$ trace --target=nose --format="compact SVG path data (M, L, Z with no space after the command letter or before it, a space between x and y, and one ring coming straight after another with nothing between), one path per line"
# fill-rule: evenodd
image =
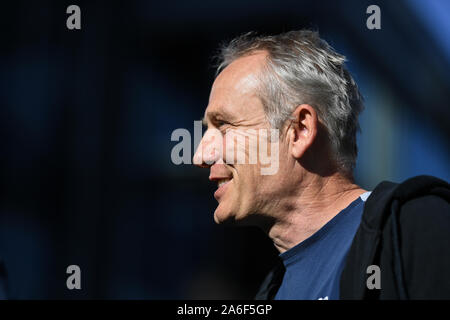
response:
M193 158L193 164L199 167L208 168L220 160L222 156L221 153L222 146L221 139L221 135L216 132L212 130L207 130L204 135L199 144Z

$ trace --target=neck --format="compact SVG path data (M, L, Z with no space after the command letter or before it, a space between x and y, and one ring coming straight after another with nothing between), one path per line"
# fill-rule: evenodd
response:
M352 202L358 198L365 190L354 184L351 179L341 174L337 173L327 177L323 177L315 175L304 178L296 193L290 196L277 206L277 214L272 224L266 231L281 254L311 236Z

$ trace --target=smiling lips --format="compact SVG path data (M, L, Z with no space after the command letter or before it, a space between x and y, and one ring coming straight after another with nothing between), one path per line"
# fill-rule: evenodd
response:
M214 194L215 199L219 201L220 197L223 195L230 184L230 182L233 178L233 176L229 169L228 170L224 164L219 164L215 163L217 164L212 165L210 169L210 173L209 180L212 181L216 182L218 187Z
M232 178L223 178L217 180L218 185L218 189L215 191L214 196L216 200L219 200L220 198L225 192Z
M232 179L228 179L228 178L226 179L221 179L216 182L218 182L218 186L219 188L231 180Z

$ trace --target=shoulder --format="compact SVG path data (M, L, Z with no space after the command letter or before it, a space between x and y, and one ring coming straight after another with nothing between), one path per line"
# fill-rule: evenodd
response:
M438 241L432 243L436 245L440 241L444 241L444 243L450 243L450 203L445 199L437 195L431 194L425 195L407 201L401 205L399 215L399 225L402 237L405 241L408 240L416 242L418 241L433 240Z
M384 181L377 185L367 200L365 206L365 210L363 220L367 226L371 229L379 230L384 228L386 222L394 211L399 213L402 224L405 228L414 227L416 223L424 222L432 224L442 220L447 221L450 217L450 211L449 207L450 197L450 186L446 181L430 176L415 176L399 184L388 181Z

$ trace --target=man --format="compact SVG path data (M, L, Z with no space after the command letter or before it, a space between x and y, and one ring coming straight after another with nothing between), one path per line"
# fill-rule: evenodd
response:
M356 134L359 127L358 116L363 106L357 86L344 65L345 57L335 52L316 32L304 30L266 37L249 34L236 38L222 49L218 74L213 84L203 121L207 128L193 159L198 166L210 169L210 180L217 182L218 188L214 195L218 202L214 217L216 223L232 222L242 225L257 225L269 236L280 253L280 263L267 277L257 295L258 299L282 299L397 298L450 297L450 277L445 274L450 267L448 250L450 225L449 190L447 183L431 177L419 177L405 184L382 183L371 193L355 184L352 173L357 155ZM369 284L367 271L369 266L379 267L380 277ZM445 273L441 279L426 279L427 275L418 275L417 271ZM252 162L262 149L269 151L271 163L263 162L261 157ZM262 170L274 162L276 166L267 174ZM434 213L427 218L422 211L430 209ZM433 263L423 263L427 258L440 260ZM433 230L422 230L423 225ZM442 255L437 258L429 253Z

